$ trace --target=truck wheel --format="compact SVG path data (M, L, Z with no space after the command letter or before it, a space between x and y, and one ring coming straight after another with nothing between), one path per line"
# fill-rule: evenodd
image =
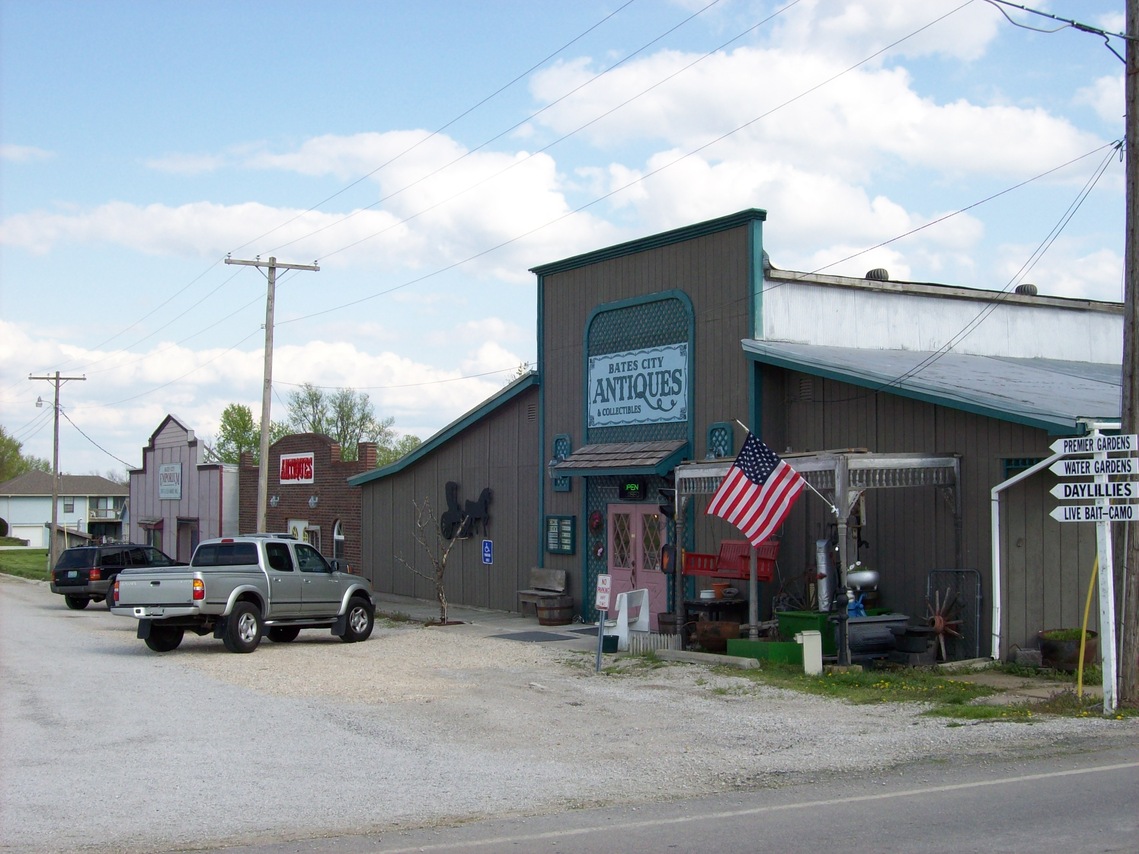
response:
M226 647L230 652L239 653L249 653L254 651L259 644L262 634L262 624L260 610L250 602L237 602L227 620L226 628L223 640Z
M75 610L84 610L88 605L91 600L87 597L71 596L65 596L65 601L68 608Z
M272 642L282 643L291 642L297 638L300 632L299 627L283 626L274 626L269 628L267 635Z
M183 627L171 626L152 625L148 636L145 640L146 645L154 652L166 652L176 649L183 640L184 632Z
M359 597L351 599L348 608L345 633L339 636L343 642L358 642L366 640L372 632L374 625L374 608L368 601Z

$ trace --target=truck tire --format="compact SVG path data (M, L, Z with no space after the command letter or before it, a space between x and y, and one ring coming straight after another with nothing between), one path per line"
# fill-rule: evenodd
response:
M175 626L152 625L149 634L145 640L146 645L154 652L168 652L177 648L183 640L184 628Z
M237 602L227 620L223 641L228 651L235 653L251 653L258 647L262 634L262 622L260 610L257 606L249 602Z
M367 600L360 597L355 597L350 600L346 617L346 631L340 635L341 640L348 643L364 641L371 635L374 625L374 607Z
M74 610L82 610L86 608L91 600L87 597L85 597L66 595L65 600L67 607Z
M271 641L279 643L291 642L297 638L300 632L299 627L289 626L274 626L269 628L267 635Z

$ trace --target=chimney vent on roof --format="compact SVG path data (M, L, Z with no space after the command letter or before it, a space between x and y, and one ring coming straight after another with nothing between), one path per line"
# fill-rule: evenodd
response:
M1031 296L1036 296L1038 292L1037 285L1030 283L1022 283L1015 288L1015 293L1020 295Z
M865 275L865 279L877 281L889 281L889 272L884 268L875 268L868 271Z

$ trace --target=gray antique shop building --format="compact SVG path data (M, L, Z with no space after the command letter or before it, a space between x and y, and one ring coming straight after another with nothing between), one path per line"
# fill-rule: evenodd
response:
M830 450L888 455L888 470L919 471L907 458L951 460L949 481L902 473L889 488L864 490L850 509L850 553L880 572L879 604L923 622L932 572L961 572L973 587L967 640L981 656L989 653L993 578L992 489L1047 456L1055 437L1083 433L1081 418L1118 419L1123 309L1117 304L890 280L884 269L856 278L788 272L769 265L763 242L764 211L746 211L538 267L538 368L433 437L404 460L350 480L362 490L362 569L383 592L431 599L431 587L400 562L425 560L415 537L414 502L428 501L438 514L482 505L486 516L451 553L445 578L451 602L514 611L533 566L565 570L577 613L590 619L595 578L609 572L617 589L647 588L654 614L673 609L674 590L661 564L661 547L670 536L659 490L671 488L678 463L707 459L732 460L749 428L792 464ZM1027 645L1039 629L1077 624L1095 553L1091 526L1055 523L1049 515L1055 478L1046 470L1000 493L1000 645ZM806 493L791 512L781 534L776 577L760 588L759 614L769 616L773 600L807 602L817 569L818 544L837 535L836 520L825 501ZM741 534L691 501L684 518L684 548L706 554ZM688 580L689 595L702 579Z

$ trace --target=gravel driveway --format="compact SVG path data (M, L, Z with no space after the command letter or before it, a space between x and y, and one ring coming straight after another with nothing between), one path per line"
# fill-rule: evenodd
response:
M294 644L263 643L253 655L230 655L219 641L189 637L174 653L154 654L134 637L135 621L112 616L99 606L73 613L45 585L0 577L0 723L2 730L0 798L2 851L140 851L385 831L496 815L533 813L773 785L841 772L866 773L928 758L981 757L1034 749L1077 749L1088 739L1135 738L1139 720L1058 719L959 726L920 716L920 706L857 707L762 686L694 664L647 667L641 659L623 659L619 673L595 674L593 653L489 637L487 627L379 623L370 641L352 646L320 632L304 632Z

